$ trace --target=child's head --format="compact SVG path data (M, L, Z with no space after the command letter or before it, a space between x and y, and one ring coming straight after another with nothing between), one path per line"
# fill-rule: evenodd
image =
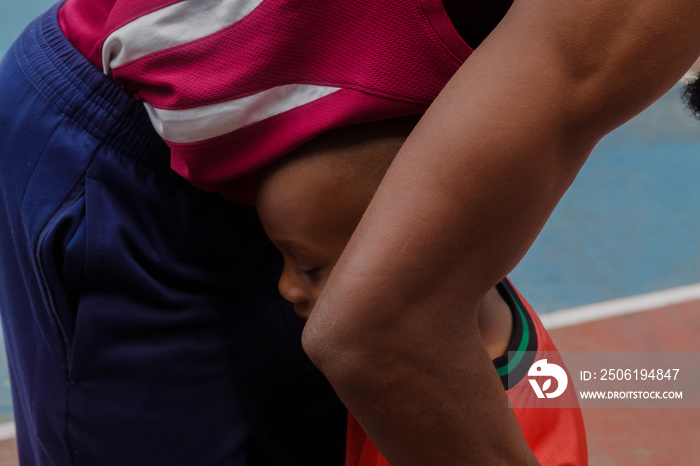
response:
M281 295L294 304L297 314L308 317L328 276L361 218L388 167L418 119L405 118L343 128L327 132L263 171L257 193L257 209L267 234L283 255L285 263L279 286Z

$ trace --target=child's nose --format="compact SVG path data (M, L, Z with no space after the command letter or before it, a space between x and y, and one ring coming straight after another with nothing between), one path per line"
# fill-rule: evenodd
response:
M301 287L296 284L294 280L289 277L287 273L283 273L278 283L278 289L283 298L293 304L298 305L302 304L308 300L306 294Z
M294 280L289 279L284 273L280 279L278 285L279 291L283 298L293 304L294 310L300 317L308 318L310 313L310 306L308 297L302 288L295 284Z

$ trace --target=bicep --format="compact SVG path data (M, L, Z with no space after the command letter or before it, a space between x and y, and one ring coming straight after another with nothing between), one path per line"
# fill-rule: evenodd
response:
M653 0L517 0L499 26L473 54L443 90L398 155L378 193L358 234L358 243L374 243L377 231L395 227L397 236L385 234L388 243L414 244L417 249L415 266L458 275L474 283L476 294L485 292L520 260L595 144L604 135L645 108L675 84L700 54L700 3L690 0L660 2Z
M535 97L543 100L554 99L550 111L556 114L560 126L568 125L568 132L586 130L589 137L599 138L640 111L660 96L680 79L700 53L700 4L692 0L674 0L662 2L651 0L587 0L583 1L517 0L492 38L491 49L483 51L494 57L505 55L510 56L512 69L525 73L522 77L541 87Z

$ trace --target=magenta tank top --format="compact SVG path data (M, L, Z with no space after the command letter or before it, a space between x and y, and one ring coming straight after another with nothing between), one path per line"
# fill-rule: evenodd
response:
M159 0L68 0L59 13L60 24L69 41L91 62L144 104L155 128L171 148L172 168L202 190L221 192L233 202L251 203L250 174L327 130L348 125L422 113L472 51L455 30L440 0L209 0L187 1Z

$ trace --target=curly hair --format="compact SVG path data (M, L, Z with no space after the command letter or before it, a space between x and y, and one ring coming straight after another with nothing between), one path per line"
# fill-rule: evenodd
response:
M696 77L687 83L683 91L682 96L683 101L692 114L697 118L700 119L700 76L696 76Z

